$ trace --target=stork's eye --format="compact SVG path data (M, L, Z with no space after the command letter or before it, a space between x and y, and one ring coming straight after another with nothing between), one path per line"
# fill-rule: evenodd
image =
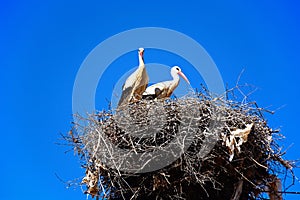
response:
M177 67L176 70L179 71L181 70Z

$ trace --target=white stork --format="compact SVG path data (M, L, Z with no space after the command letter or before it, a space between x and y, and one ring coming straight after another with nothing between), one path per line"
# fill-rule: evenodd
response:
M191 83L189 81L178 66L173 66L175 67L172 67L170 72L172 77L173 77L173 80L169 81L160 82L150 86L146 88L145 92L143 94L143 99L160 99L168 97L170 97L175 89L176 89L178 85L180 80L179 75L189 84Z
M148 77L145 67L143 56L144 52L144 48L139 48L138 52L139 64L138 68L128 77L124 84L122 88L122 94L118 104L118 107L122 105L142 99L142 95L145 90L147 87L149 78Z

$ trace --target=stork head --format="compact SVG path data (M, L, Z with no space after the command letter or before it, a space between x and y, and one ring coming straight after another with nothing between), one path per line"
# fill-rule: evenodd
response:
M140 56L143 56L144 50L144 48L139 48L138 51Z
M191 83L189 81L182 71L180 67L176 66L175 66L171 68L171 74L174 74L175 73L179 75L189 84Z

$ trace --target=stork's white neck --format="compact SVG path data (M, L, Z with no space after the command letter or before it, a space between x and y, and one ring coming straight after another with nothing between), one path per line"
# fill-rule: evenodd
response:
M139 62L139 67L141 67L145 65L144 62L144 60L140 52L138 52Z
M171 71L171 75L173 78L172 83L171 81L170 89L171 91L175 90L175 89L178 85L180 81L180 78L177 72L178 71L172 70Z
M173 78L174 83L175 82L179 82L180 79L178 74L176 70L171 70L171 75Z

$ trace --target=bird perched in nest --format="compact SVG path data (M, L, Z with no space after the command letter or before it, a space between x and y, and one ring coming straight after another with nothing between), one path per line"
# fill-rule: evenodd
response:
M160 99L170 97L175 89L176 89L180 81L179 75L189 84L190 84L189 80L187 78L178 66L173 66L175 67L172 67L170 72L172 77L173 77L173 80L161 82L157 83L146 88L145 92L143 94L143 99Z
M124 84L122 88L122 94L118 104L118 107L125 105L129 103L138 101L138 100L142 99L142 95L145 90L147 87L149 79L146 70L143 56L144 54L144 50L143 48L139 48L138 52L139 64L138 68L128 77Z

